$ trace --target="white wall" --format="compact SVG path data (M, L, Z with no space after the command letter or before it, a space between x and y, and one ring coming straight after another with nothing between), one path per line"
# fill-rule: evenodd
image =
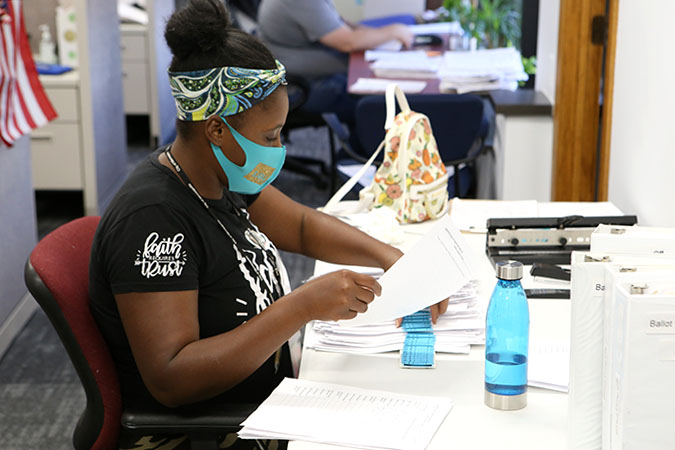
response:
M619 9L612 118L611 151L609 175L609 199L625 212L637 214L640 224L654 226L675 226L675 122L675 55L672 38L667 30L672 30L672 19L675 15L675 2L663 0L619 1Z
M541 0L539 4L538 30L537 41L537 71L535 81L535 89L543 92L553 105L555 102L557 63L560 0Z

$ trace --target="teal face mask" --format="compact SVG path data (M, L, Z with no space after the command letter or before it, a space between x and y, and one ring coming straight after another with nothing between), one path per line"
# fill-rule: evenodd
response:
M279 147L269 147L258 144L246 138L229 125L223 117L223 120L228 127L238 144L245 153L246 159L243 166L236 165L227 158L218 146L211 144L212 149L228 180L230 191L243 194L257 194L277 177L284 163L286 151L285 146Z

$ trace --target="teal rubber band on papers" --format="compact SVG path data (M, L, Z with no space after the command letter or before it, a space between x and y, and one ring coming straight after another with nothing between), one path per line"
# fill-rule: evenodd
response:
M427 309L423 309L412 314L404 317L402 321L401 326L406 332L432 332L431 319L430 311Z
M401 366L405 368L433 368L435 364L435 343L436 339L432 329L430 313L428 309L424 309L403 318L401 326L406 332L406 336L401 353Z

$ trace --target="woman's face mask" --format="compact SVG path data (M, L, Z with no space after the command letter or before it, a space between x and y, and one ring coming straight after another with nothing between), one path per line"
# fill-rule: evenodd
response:
M218 146L211 143L212 149L228 180L230 191L250 195L259 193L278 176L285 160L286 151L285 146L277 147L269 147L258 144L246 138L229 125L226 119L222 118L245 155L246 159L243 166L239 166L230 161Z

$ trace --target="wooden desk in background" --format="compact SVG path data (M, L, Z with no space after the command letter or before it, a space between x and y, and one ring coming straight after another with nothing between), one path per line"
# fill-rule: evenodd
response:
M351 90L351 86L360 78L377 78L371 69L368 61L365 60L365 51L351 52L349 57L348 80L348 92L354 94ZM436 94L440 93L439 87L440 79L435 78L433 79L426 79L422 80L418 79L413 79L416 81L423 81L427 82L427 86L423 89L422 94ZM447 35L445 35L443 48L447 48ZM443 50L440 48L434 48L433 50ZM405 79L403 76L396 79Z
M501 200L511 200L534 199L540 201L551 201L553 130L552 105L543 93L529 89L519 89L515 91L498 90L475 92L489 100L495 112L495 121L493 145L494 153L483 157L477 165L478 191L479 198L495 198ZM373 73L362 51L350 53L348 75L348 91L359 78L379 78ZM440 78L424 79L427 84L420 94L440 94ZM447 35L445 35L443 48L448 49Z

